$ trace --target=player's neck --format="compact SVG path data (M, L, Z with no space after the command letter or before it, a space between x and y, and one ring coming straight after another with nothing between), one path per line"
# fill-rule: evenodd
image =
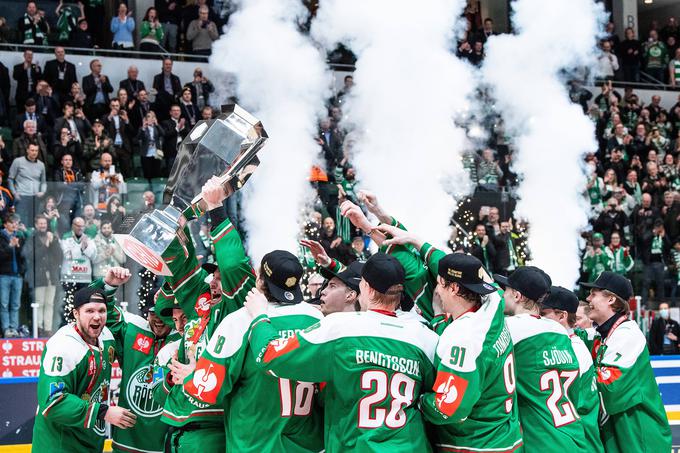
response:
M522 304L517 304L517 306L515 312L516 315L525 314L527 314L535 316L540 316L540 310L539 308L529 309L525 308Z
M456 302L452 306L449 315L454 319L458 318L467 312L475 310L477 303L472 301L467 300L462 298L457 298Z

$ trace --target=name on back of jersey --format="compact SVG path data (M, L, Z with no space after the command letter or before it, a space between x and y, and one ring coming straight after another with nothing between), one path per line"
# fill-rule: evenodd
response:
M371 350L365 350L357 349L355 353L356 364L372 364L398 372L413 376L421 377L420 363L416 360L406 358Z
M573 354L568 350L560 349L553 347L550 349L541 351L540 353L541 357L540 358L545 366L552 367L550 366L569 364L574 364Z

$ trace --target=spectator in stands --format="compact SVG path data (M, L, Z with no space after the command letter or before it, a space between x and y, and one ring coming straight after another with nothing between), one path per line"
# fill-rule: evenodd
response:
M516 241L512 231L512 219L500 222L500 233L490 235L496 252L496 257L494 267L494 272L503 275L508 275L517 268L519 264Z
M17 115L13 129L12 137L17 137L23 133L26 120L35 122L36 131L42 134L48 133L48 126L46 121L41 113L37 111L37 106L35 101L32 97L26 100L24 107L24 112Z
M53 95L52 89L46 81L42 80L38 82L36 89L37 92L35 96L36 104L36 110L42 114L50 130L52 129L55 121L61 111L60 105L59 104Z
M29 145L35 145L38 147L39 153L38 157L43 163L46 162L47 156L47 146L41 134L36 129L36 122L27 119L24 123L24 128L23 132L13 143L13 148L12 159L15 159L19 157L26 156Z
M658 40L658 32L655 30L650 30L648 42L645 45L645 70L650 76L662 83L665 81L665 74L668 62L668 52L665 44Z
M621 240L623 232L615 231L611 233L609 246L607 246L605 250L609 257L611 271L620 275L625 276L632 270L634 263L629 247L623 245Z
M160 121L167 119L170 106L175 103L177 98L181 95L182 87L179 77L172 73L173 63L170 58L164 58L162 65L162 72L154 76L153 83L153 87L156 91L155 111Z
M596 232L591 236L590 245L586 246L586 251L582 260L582 271L587 274L587 281L590 282L595 281L600 274L611 269L611 263L610 258L606 251L604 244L604 236L600 233Z
M44 79L50 85L57 96L60 103L64 103L73 83L77 82L75 66L73 63L66 61L65 56L65 51L63 47L57 46L54 51L55 59L47 61L44 68Z
M101 223L100 233L95 237L94 242L96 246L96 256L93 261L93 278L103 278L110 267L116 267L123 266L125 262L125 255L121 247L114 238L113 234L114 228L110 219L103 219Z
M60 196L59 211L59 231L65 231L71 223L75 216L79 216L83 203L84 183L84 179L80 169L74 166L74 157L70 154L66 153L61 156L60 167L55 171L54 178L55 192Z
M20 39L23 44L38 45L47 45L47 35L49 32L49 27L45 18L44 15L39 12L35 1L29 1L26 6L26 12L19 20L18 25L18 29L20 33Z
M142 213L149 213L153 211L156 207L155 202L155 196L154 192L150 191L146 191L142 194L143 204L143 208L139 211Z
M93 122L92 129L92 133L85 141L83 156L84 164L84 171L89 174L94 171L99 167L102 154L107 153L111 155L114 153L112 141L105 132L103 124L98 118Z
M479 259L484 265L489 272L495 272L493 265L496 258L496 250L487 233L485 225L479 222L475 227L474 235L471 240L470 249L469 253Z
M68 45L72 34L78 27L78 20L85 20L84 6L83 2L79 2L77 8L72 4L65 5L61 0L60 1L54 13L58 16L57 23L57 43L64 45Z
M107 208L107 203L111 196L117 195L123 193L124 189L124 181L123 176L115 171L111 154L104 152L101 156L99 169L92 172L90 185L91 191L91 195L90 199L94 201L97 211L102 214L106 212Z
M10 118L10 80L8 68L0 61L0 126L8 125Z
M343 247L342 239L336 232L336 228L335 221L330 217L326 217L323 222L322 229L319 241L329 257L344 262L345 252L345 247Z
M642 181L641 188L643 193L649 193L652 197L654 206L661 206L663 194L668 187L666 179L659 174L657 162L651 160L647 162L646 169L646 176Z
M196 0L193 2L187 2L187 5L183 9L182 14L183 32L186 34L188 31L189 24L193 21L199 18L199 11L202 6L208 6L208 0ZM220 22L219 16L210 8L208 11L209 16L208 17L209 21L216 23Z
M503 173L498 163L495 159L493 151L487 148L482 153L482 159L478 165L477 170L477 175L479 183L479 188L485 191L497 192L500 189L499 182L503 175Z
M191 98L198 108L201 109L209 105L209 99L210 93L213 93L215 89L213 84L205 77L201 68L198 67L194 70L192 82L185 84L185 88L188 87L191 91Z
M177 45L179 33L178 32L181 16L181 2L174 0L155 0L154 5L157 11L159 20L162 25L165 32L162 44L168 52L173 53L177 52Z
M71 137L80 147L81 154L75 155L77 168L82 168L82 149L91 128L91 125L81 109L76 110L74 104L69 101L65 102L62 110L63 116L59 117L55 122L55 131L61 131L61 129L65 127L69 129Z
M139 130L142 125L144 117L152 110L152 106L148 99L148 94L146 89L142 88L138 93L138 99L132 101L129 105L129 117L133 130Z
M342 138L337 131L331 128L331 119L327 117L320 121L319 126L319 133L317 141L322 148L323 155L326 162L326 170L331 173L333 170L343 158L342 142Z
M15 210L14 205L14 198L10 190L3 185L3 180L5 173L4 171L0 170L0 218L2 218L7 214L14 213Z
M0 320L5 338L18 337L19 317L19 310L21 301L22 283L22 278L25 268L22 251L24 241L17 233L20 221L18 216L11 214L3 218L3 228L0 232Z
M86 115L91 121L104 115L108 112L109 100L109 93L113 92L113 88L107 76L102 74L102 65L99 59L93 59L89 65L91 73L83 78L82 87L84 93L86 97L85 102L85 111Z
M674 355L679 353L678 344L678 337L680 337L680 326L676 320L670 318L670 308L668 303L663 302L659 304L659 309L651 325L649 333L650 347L650 354L655 355Z
M60 130L60 135L53 148L53 155L49 156L47 164L48 173L52 175L52 170L60 163L63 155L70 155L78 161L82 160L82 150L79 143L74 140L68 127L62 127Z
M626 146L615 145L611 150L610 159L606 162L604 167L606 171L612 170L616 177L616 181L624 181L626 177L628 166L624 158L623 147ZM631 137L629 134L625 137ZM624 142L627 140L624 138Z
M177 105L173 105L170 109L170 119L163 121L161 124L163 131L163 150L166 168L166 174L172 169L177 152L178 146L190 131L186 124L186 120L181 117L181 108Z
M204 106L201 111L201 119L206 121L212 119L213 117L213 111L212 107L208 106Z
M46 197L45 196L45 200L41 207L40 211L43 216L48 220L48 226L49 230L55 233L60 231L59 225L59 221L61 217L58 209L56 200L54 196L50 195Z
M106 208L106 212L101 215L101 225L107 221L111 223L114 229L118 229L122 221L126 214L126 210L121 204L121 199L117 195L113 195L108 200ZM101 226L100 229L101 232Z
M670 61L668 69L669 73L669 84L674 87L680 86L680 48L676 48L674 54L674 58Z
M483 24L483 28L478 32L477 39L485 44L489 37L498 34L494 30L494 24L492 18L485 18Z
M26 241L23 252L26 265L26 277L29 287L33 289L34 301L38 306L37 313L38 333L40 337L50 337L53 332L54 302L57 284L60 278L60 267L63 257L59 239L54 233L48 230L48 219L42 215L37 215L34 221L35 231Z
M594 224L594 230L602 234L606 243L609 243L612 233L615 232L623 233L624 229L628 224L628 220L626 215L623 211L616 198L612 197L607 200L604 210L600 214Z
M158 124L155 113L151 111L144 117L143 125L138 134L137 138L141 155L141 160L143 175L151 185L151 180L161 176L161 163L163 159L163 131Z
M147 52L154 52L159 53L163 52L163 48L161 47L164 37L164 29L157 16L157 10L152 7L148 8L143 20L140 31L140 51Z
M200 119L200 111L198 107L192 102L192 90L188 87L183 87L181 98L179 103L181 111L181 117L185 119L188 128L191 130Z
M46 190L46 172L44 163L38 159L39 153L39 148L37 144L31 142L26 149L26 155L14 159L10 168L8 177L9 187L14 197L17 215L18 213L21 219L33 219L35 215L35 208L39 198L43 196Z
M99 230L100 220L97 216L97 212L92 204L86 204L83 208L83 217L82 217L85 222L85 226L84 231L87 236L94 239Z
M640 82L640 68L644 51L643 50L642 43L636 38L634 28L629 27L625 29L625 38L621 43L619 47L620 64L622 70L623 80L627 82Z
M71 86L69 94L65 97L65 102L72 102L74 105L74 109L84 111L85 105L85 95L82 93L80 85L78 82L74 82Z
M131 11L128 11L127 5L124 3L120 3L118 7L118 15L111 19L110 29L113 34L113 38L112 47L115 49L128 49L130 50L134 48L134 41L133 34L135 26L135 22Z
M666 264L670 263L670 255L671 243L665 232L663 220L657 218L654 222L651 234L647 232L640 238L641 246L639 253L642 262L644 266L644 270L642 288L642 304L645 306L649 297L649 292L652 282L654 282L655 290L655 297L656 301L665 299L665 268Z
M131 140L134 135L131 128L128 115L126 111L121 109L120 101L116 98L112 98L109 105L110 110L107 116L103 117L103 124L108 136L111 137L114 153L121 172L124 177L128 178L133 176L132 155L132 145Z
M141 90L145 90L144 82L138 79L139 71L137 67L131 64L127 71L127 78L120 81L119 87L126 90L131 101L132 100L137 100L138 94Z
M6 43L10 42L11 32L10 28L5 17L1 16L0 17L0 43Z
M87 19L83 18L78 20L77 27L71 32L71 36L68 44L72 47L81 48L99 48L99 45L95 44L95 42L89 30L89 25Z
M24 106L27 99L34 96L36 92L36 86L38 82L42 77L41 67L33 62L33 54L32 50L28 49L23 52L24 61L18 64L13 67L13 78L16 82L15 104L18 108Z
M106 12L104 6L104 2L101 0L86 0L83 2L85 6L84 11L89 27L92 36L97 46L102 48L107 47L109 43L105 41L105 35L106 25L105 27Z
M218 39L219 35L217 25L213 22L209 20L209 9L207 5L204 5L199 8L199 17L191 22L188 27L186 35L187 40L191 42L192 48L192 53L202 55L210 55L211 53L212 42Z
M470 52L465 55L468 60L473 66L480 67L483 61L485 56L484 49L484 43L480 40L475 40L472 47Z
M84 219L80 217L75 217L72 223L71 230L64 234L61 241L61 245L63 256L63 260L61 268L61 280L67 301L71 297L75 291L90 284L92 280L92 262L96 257L96 247L95 243L85 232L85 223Z
M599 77L609 80L613 79L616 71L619 69L619 64L617 56L613 53L612 54L611 42L607 40L604 40L600 42L601 51L598 57L598 61Z

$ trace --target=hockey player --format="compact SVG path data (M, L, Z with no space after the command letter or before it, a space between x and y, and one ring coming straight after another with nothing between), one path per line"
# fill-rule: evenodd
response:
M536 267L524 266L518 268L508 277L493 275L497 282L505 287L504 298L509 307L514 307L515 316L506 317L506 323L512 337L517 373L517 398L524 442L524 451L528 453L552 451L590 451L585 448L583 427L576 408L579 403L579 364L566 330L556 322L540 316L540 304L549 291L551 284L548 275Z
M323 427L321 414L315 403L317 386L311 382L299 382L262 373L255 361L254 355L249 351L248 336L251 318L244 308L224 318L212 337L209 344L197 364L194 374L185 380L184 390L193 397L210 404L223 404L225 413L226 443L229 451L310 453L323 450ZM317 308L304 302L299 284L304 270L296 257L289 252L277 250L263 256L256 285L269 302L271 318L277 332L286 338L316 323L323 316Z
M137 423L133 428L125 430L113 427L113 452L150 453L162 453L164 449L165 437L168 426L160 421L163 405L153 399L153 388L162 384L163 376L153 370L155 358L165 344L179 339L179 334L166 325L154 312L154 307L148 307L148 319L129 312L125 312L115 305L114 295L120 285L125 284L130 278L130 273L126 268L115 267L109 269L103 279L95 281L91 286L105 289L107 296L107 325L116 341L118 361L122 371L118 405L131 410L137 417Z
M590 318L596 324L599 335L595 342L595 367L597 375L597 385L606 414L601 430L603 444L606 452L666 452L671 450L671 431L651 365L645 337L640 330L636 322L628 319L629 307L627 302L634 293L629 279L606 270L592 283L580 283L591 290L587 299L591 307Z
M580 375L579 384L579 397L576 409L581 418L584 430L584 437L587 450L594 453L603 452L598 421L599 411L599 397L597 391L595 372L592 357L588 348L580 337L573 332L576 321L576 314L579 304L579 300L573 292L558 286L552 286L548 297L542 302L541 311L541 316L554 320L564 327L567 331L579 364Z
M394 247L406 244L416 248L427 261L428 271L437 275L433 308L434 320L440 319L442 330L435 358L437 373L432 392L425 393L420 401L425 420L435 424L434 441L439 451L456 451L515 452L522 448L522 438L519 427L513 346L503 315L504 309L503 302L490 277L477 258L462 254L446 254L402 229L381 225L378 229L387 235L386 246ZM442 314L447 315L447 323L443 322Z
M245 307L253 318L250 330L250 343L259 366L281 378L315 382L325 382L325 450L330 453L351 451L360 453L378 450L396 452L430 451L421 412L417 408L418 398L423 391L430 388L433 382L433 360L437 336L417 321L397 319L395 311L401 300L405 272L396 259L383 253L376 253L363 265L359 299L363 312L331 314L303 331L282 335L276 324L276 310L272 310L265 295L258 291L250 291Z
M126 408L107 405L112 363L115 358L115 346L113 337L106 325L106 296L101 289L83 288L75 293L73 310L76 322L60 328L46 344L42 355L38 386L38 409L33 430L33 451L65 453L102 451L105 439L105 422L122 429L129 428L135 425L136 416Z

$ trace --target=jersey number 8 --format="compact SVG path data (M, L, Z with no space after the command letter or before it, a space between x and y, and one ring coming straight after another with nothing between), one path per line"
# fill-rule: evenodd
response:
M407 419L404 408L412 404L414 398L415 382L412 378L402 373L396 373L390 378L386 372L381 370L369 370L361 374L361 390L375 390L370 394L365 396L359 401L358 428L373 429L385 426L392 429L401 428L406 424ZM388 395L392 398L389 411L385 408L373 406L383 402L387 399Z

